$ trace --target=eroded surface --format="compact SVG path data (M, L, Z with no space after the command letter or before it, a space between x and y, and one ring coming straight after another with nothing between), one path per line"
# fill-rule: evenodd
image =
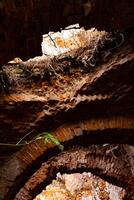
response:
M57 174L57 178L52 183L46 187L46 189L42 191L42 193L37 196L34 200L64 200L62 199L71 200L96 200L94 199L101 200L122 200L125 195L125 190L119 187L113 185L109 183L90 173L85 173L85 172L81 174L80 173L70 174L65 174L61 175L61 173Z

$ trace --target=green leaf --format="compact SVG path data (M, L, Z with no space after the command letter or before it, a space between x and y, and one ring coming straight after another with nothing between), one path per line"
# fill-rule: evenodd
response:
M39 134L30 141L28 142L25 140L23 139L26 138L29 134L29 133L22 138L21 139L16 145L16 146L22 144L28 144L33 141L44 139L44 143L47 144L47 143L51 143L55 144L62 152L64 149L64 147L57 138L55 138L52 134L47 132L42 132L44 133Z
M56 138L50 133L46 133L44 137L45 137L45 141L44 139L45 143L52 143L56 145L57 147L58 145L58 147L62 152L64 150L64 146L62 145L61 145L60 141Z

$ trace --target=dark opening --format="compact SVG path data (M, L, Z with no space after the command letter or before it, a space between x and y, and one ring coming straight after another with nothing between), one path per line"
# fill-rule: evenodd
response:
M125 1L127 0L120 1L112 0L91 0L87 1L81 0L71 0L67 1L63 0L42 0L38 1L32 0L7 0L9 1L2 0L0 3L0 14L2 22L0 26L0 32L4 32L5 36L1 36L7 39L1 40L1 44L0 65L4 64L15 57L19 57L24 60L36 56L41 55L41 46L42 34L47 33L50 31L57 31L66 26L73 24L78 23L86 28L96 27L101 30L115 30L120 29L122 30L133 26L134 17L133 13L134 1L132 0ZM91 8L92 9L88 10L88 4L91 4ZM19 32L17 30L19 25ZM22 38L23 34L24 36L23 40Z

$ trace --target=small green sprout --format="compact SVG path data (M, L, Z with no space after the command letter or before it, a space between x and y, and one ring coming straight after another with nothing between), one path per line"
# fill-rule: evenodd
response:
M62 151L64 150L64 146L61 144L59 140L50 133L46 132L44 132L40 134L39 134L33 138L33 139L29 141L25 140L25 138L29 136L32 132L32 131L28 133L23 137L15 144L12 144L0 143L0 145L5 146L22 146L32 143L32 142L37 140L41 140L43 139L45 144L49 143L53 143L54 144Z
M64 147L57 138L54 137L51 133L45 132L44 133L37 135L35 139L36 140L44 139L44 143L46 144L48 143L52 143L55 144L62 152L64 149Z

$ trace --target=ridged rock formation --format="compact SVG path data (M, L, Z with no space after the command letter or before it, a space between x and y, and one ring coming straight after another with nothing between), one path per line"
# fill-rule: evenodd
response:
M134 75L134 37L133 30L129 31L108 33L104 31L98 31L92 28L87 34L85 45L77 49L56 57L51 58L47 56L37 57L24 62L19 59L10 62L2 67L0 83L0 128L0 148L1 163L4 162L0 170L0 198L8 200L24 200L33 199L52 180L55 173L61 170L65 172L90 170L106 180L111 180L112 184L117 185L124 188L128 199L134 199L133 189L134 181L134 149L132 145L134 136L134 108L133 104L134 100L134 85L133 81ZM45 144L43 139L33 140L38 133L49 132L55 136L64 146L65 150L61 154L59 149L52 143ZM121 143L129 143L124 145ZM17 151L15 155L12 154Z

